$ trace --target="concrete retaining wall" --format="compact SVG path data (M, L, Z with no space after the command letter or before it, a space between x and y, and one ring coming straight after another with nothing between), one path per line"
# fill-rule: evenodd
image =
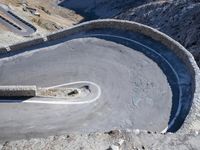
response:
M97 20L84 23L75 26L66 30L64 30L51 34L47 36L47 40L49 41L57 39L60 39L69 35L77 33L82 31L86 31L91 29L108 28L113 28L117 29L128 30L141 33L154 39L160 42L165 45L169 48L185 63L193 78L193 91L194 95L193 100L192 109L189 114L181 131L183 131L189 129L199 129L200 131L200 126L198 126L194 123L191 123L197 120L198 114L200 114L199 109L200 111L200 84L196 84L200 82L200 75L199 69L191 53L188 52L184 47L174 40L168 36L163 33L162 33L157 30L147 26L134 22L118 20L110 19L105 19L103 20ZM43 43L45 41L41 38L34 40L10 46L11 51L12 50L18 50L26 47L26 48L32 45Z
M10 50L11 51L23 49L29 47L36 45L41 44L44 42L43 38L38 38L36 39L35 39L23 42L19 43L9 46Z
M36 96L36 86L0 86L0 96L9 97L24 97L22 96L27 97L32 97Z
M0 54L4 54L7 53L7 49L3 47L1 47L0 50Z

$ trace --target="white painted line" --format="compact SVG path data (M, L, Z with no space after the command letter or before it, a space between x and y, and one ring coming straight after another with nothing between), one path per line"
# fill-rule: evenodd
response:
M52 104L85 104L91 103L95 101L99 98L101 94L101 90L99 86L96 84L92 82L86 81L80 81L78 82L68 83L54 86L46 88L49 89L64 86L74 84L83 83L87 83L85 82L92 84L96 86L98 90L98 95L94 99L86 101L81 102L77 102L61 101L50 101L32 100L28 100L23 102L26 103L35 103ZM121 39L126 40L130 42L132 42L142 46L157 54L160 57L167 63L174 73L176 77L178 84L180 83L178 75L175 70L169 62L160 54L153 49L137 41L127 38L119 36L106 34L92 34L84 37L89 37L93 36L93 37L97 36L101 36L112 37ZM181 107L181 103L180 99L182 95L182 91L181 90L179 85L179 92L180 90L179 97L179 103L177 112L176 112L175 116L168 126L160 133L166 133L169 128L173 125L177 117L180 113Z
M157 54L159 56L167 63L174 73L176 77L178 84L180 84L180 81L178 75L175 70L169 62L160 54L153 49L137 41L127 38L119 36L107 34L90 34L89 37L94 36L94 37L97 36L101 36L112 37L121 39L136 43L137 44L142 46ZM162 133L166 133L169 128L173 125L177 117L180 113L181 108L181 104L182 90L180 89L180 85L179 87L179 92L180 90L179 97L179 103L177 111L174 118L173 119L167 127L162 131L160 132ZM86 35L85 37L87 37Z
M92 103L99 99L101 95L101 90L100 86L93 82L87 81L76 81L78 82L74 82L62 84L54 86L48 87L46 88L49 89L65 86L75 84L82 84L80 83L90 84L96 87L97 89L97 96L94 98L90 100L82 101L73 102L71 101L70 103L70 100L64 100L66 101L62 100L30 100L32 99L21 102L23 103L31 103L46 104L55 104L70 105L74 105L87 104ZM46 98L48 98L47 96Z

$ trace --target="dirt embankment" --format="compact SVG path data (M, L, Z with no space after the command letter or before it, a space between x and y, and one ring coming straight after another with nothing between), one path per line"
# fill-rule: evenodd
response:
M26 149L27 150L39 149L50 150L58 149L67 150L173 150L196 150L200 148L199 144L200 136L198 132L191 132L184 134L168 134L166 135L137 130L131 131L122 131L114 130L108 132L102 133L80 134L71 134L59 136L51 136L47 138L42 138L16 141L6 142L0 145L0 149L5 150L10 150L15 149L22 150Z
M56 0L41 0L43 1L37 0L28 0L24 1L18 0L4 0L1 2L9 6L23 16L34 23L35 24L36 24L40 27L49 31L53 31L70 26L77 23L81 20L84 19L79 15L77 15L74 11L67 9L62 8L57 6L56 4ZM37 15L31 12L34 8L37 12Z

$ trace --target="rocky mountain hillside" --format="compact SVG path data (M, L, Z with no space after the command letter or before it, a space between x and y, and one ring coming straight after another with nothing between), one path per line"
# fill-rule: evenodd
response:
M73 0L61 0L57 3L62 7L63 7L74 10L81 15L82 15L85 17L85 21L88 20L90 20L102 18L112 18L117 15L121 13L126 10L154 1L157 1L155 0L114 0Z
M135 8L131 8L123 12L115 17L115 18L135 21L151 26L165 33L173 38L178 41L185 47L194 55L196 60L199 66L200 64L200 1L198 0L175 0L173 1L165 1L149 3Z
M90 20L102 18L113 18L129 20L136 21L153 27L165 33L181 43L184 46L193 54L200 67L200 0L124 0L83 0L85 1L79 0L61 0L59 5L66 8L74 10L85 18L85 20Z

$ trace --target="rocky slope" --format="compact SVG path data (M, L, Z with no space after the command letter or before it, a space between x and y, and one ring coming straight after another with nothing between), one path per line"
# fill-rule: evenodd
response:
M167 34L173 38L178 41L190 51L194 56L200 67L200 1L198 0L137 0L125 0L127 1L119 0L85 0L84 2L81 0L63 0L60 2L60 6L75 10L76 11L85 17L85 20L91 20L101 18L113 18L129 20L136 21L153 27Z
M135 8L131 8L127 10L116 16L115 17L115 18L135 21L151 26L165 33L173 38L178 41L191 52L194 56L199 66L200 64L200 1L198 0L176 0L172 1L165 1L149 3Z
M63 7L66 8L74 10L85 18L85 20L83 21L96 19L103 18L112 18L118 14L122 13L124 11L141 5L146 4L153 1L159 1L157 0L116 0L75 0L60 0L58 4Z
M1 150L10 150L14 149L21 150L55 150L112 150L196 150L200 149L199 141L200 139L200 134L197 132L191 132L184 134L168 134L166 135L137 130L131 131L121 131L116 130L105 133L101 133L81 134L83 135L77 134L71 134L59 136L51 136L47 138L42 138L26 140L22 140L9 142L6 142L0 145Z

